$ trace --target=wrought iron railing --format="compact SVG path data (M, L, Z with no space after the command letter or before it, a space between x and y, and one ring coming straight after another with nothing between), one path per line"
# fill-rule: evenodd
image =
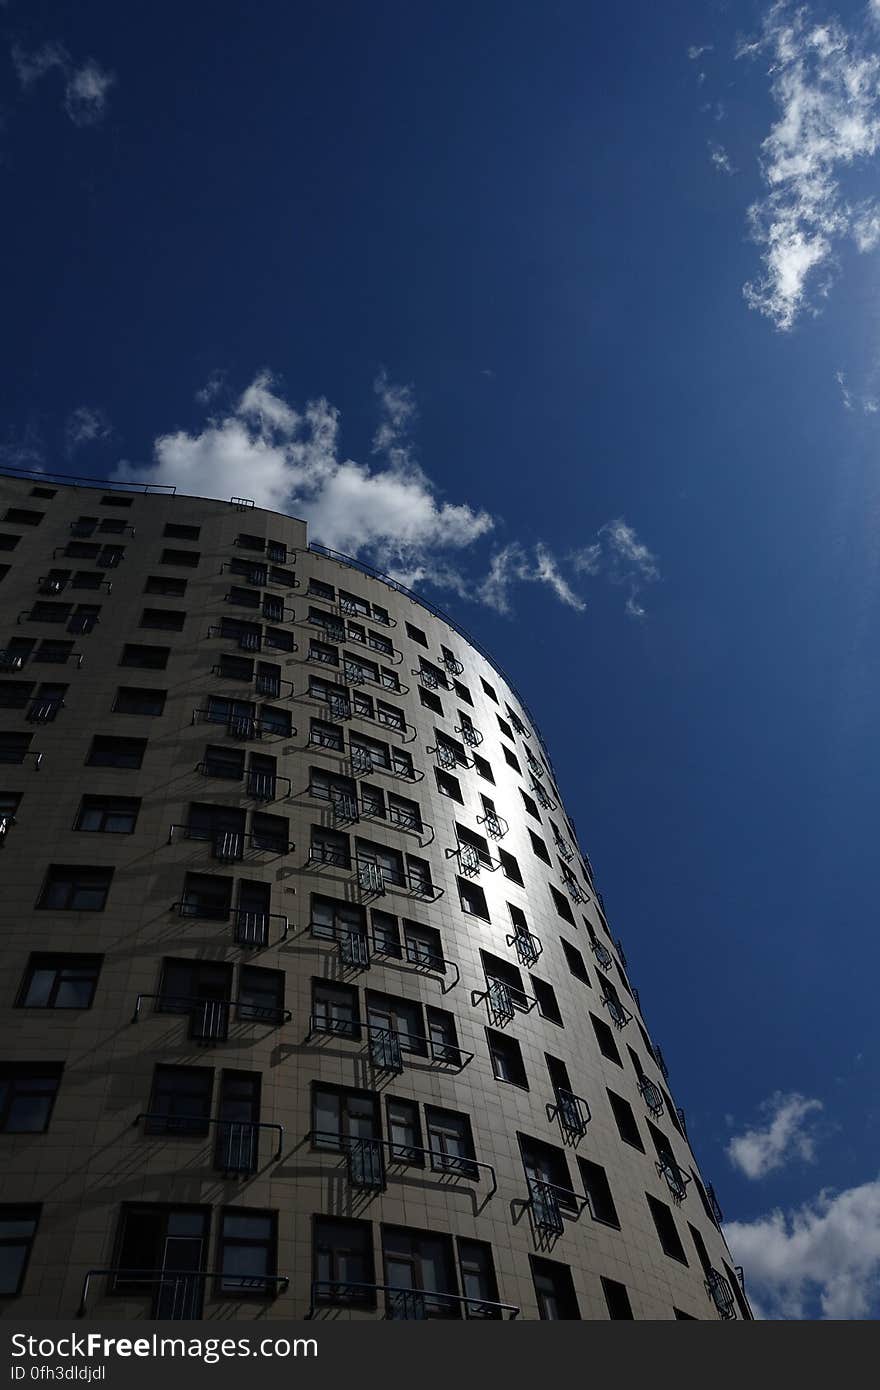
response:
M564 1214L569 1215L576 1221L584 1210L590 1208L589 1197L527 1173L527 1180L529 1195L529 1203L536 1228L546 1234L561 1235L564 1230Z
M289 1276L260 1273L249 1276L239 1272L217 1271L172 1271L160 1269L135 1269L118 1267L90 1269L85 1275L77 1317L85 1316L93 1278L107 1277L113 1280L113 1293L125 1293L125 1283L130 1284L132 1297L136 1297L145 1285L156 1286L154 1297L154 1316L170 1320L201 1319L205 1283L209 1280L216 1280L218 1296L232 1298L244 1293L251 1294L273 1292L273 1297L289 1288Z
M735 1319L736 1315L733 1291L726 1277L714 1268L709 1268L705 1282L705 1287L708 1295L713 1302L721 1318L725 1320Z
M313 1013L310 1017L306 1040L317 1034L327 1033L359 1041L363 1032L367 1035L371 1060L379 1069L399 1073L404 1069L404 1055L427 1056L429 1061L451 1066L460 1071L473 1060L474 1054L463 1049L454 1044L420 1036L350 1019L325 1018Z
M432 1171L446 1175L462 1177L479 1182L481 1172L488 1172L490 1185L485 1201L489 1200L497 1190L497 1176L494 1166L469 1155L454 1155L438 1149L374 1137L360 1137L340 1135L337 1131L312 1130L305 1138L320 1149L340 1152L345 1156L351 1185L357 1187L384 1190L387 1185L388 1166L396 1163L411 1164L428 1158Z
M509 823L493 811L487 811L484 816L477 816L477 825L483 825L486 833L491 839L503 839L509 831Z
M547 1103L546 1110L548 1120L558 1119L561 1128L567 1137L579 1138L583 1136L591 1119L591 1111L587 1101L565 1088L555 1087L556 1104Z
M608 1010L611 1020L615 1027L622 1030L632 1019L632 1014L620 1003L619 999L606 993L603 998L603 1004Z
M278 1137L274 1152L267 1161L278 1162L282 1158L284 1130L282 1124L253 1121L234 1121L203 1116L184 1116L157 1111L139 1112L133 1122L134 1127L145 1122L145 1136L171 1138L199 1138L208 1136L211 1128L216 1129L213 1166L225 1172L256 1172L259 1166L259 1149L260 1131L274 1131Z
M224 1041L228 1038L231 1011L237 1009L237 1022L265 1023L276 1028L291 1020L291 1010L277 1006L258 1005L242 999L207 999L203 997L151 992L137 995L132 1023L139 1023L142 1004L145 1000L158 1001L153 1012L189 1016L189 1037L207 1044Z
M658 1175L664 1177L674 1202L678 1206L684 1201L687 1195L687 1186L692 1180L690 1175L685 1173L670 1155L664 1155L657 1160L656 1165Z
M486 990L472 990L471 995L471 1003L474 1008L485 1000L490 1018L494 1026L503 1028L512 1021L517 1011L527 1013L531 1012L537 1005L537 999L525 993L522 989L496 977L486 975Z
M540 939L535 934L528 931L518 931L506 936L506 944L514 947L521 964L530 967L534 965L543 951L543 945Z
M648 1109L657 1117L663 1115L664 1103L662 1094L658 1086L646 1076L642 1075L638 1082L638 1088Z
M495 1301L435 1291L423 1291L391 1285L344 1280L313 1281L311 1288L311 1303L305 1318L314 1320L322 1306L374 1309L381 1294L384 1305L384 1318L388 1320L423 1320L431 1318L504 1319L513 1320L519 1315L520 1307Z
M296 845L282 836L276 836L268 832L247 832L235 830L218 830L196 827L180 823L172 823L169 829L167 845L174 843L176 831L178 837L193 841L210 843L212 857L224 862L236 862L244 859L248 847L253 853L268 853L281 856L294 852Z

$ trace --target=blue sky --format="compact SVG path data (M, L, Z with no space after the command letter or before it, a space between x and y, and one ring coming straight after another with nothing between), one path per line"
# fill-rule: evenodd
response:
M880 678L880 199L880 4L639 3L624 10L578 3L291 3L125 6L0 0L0 182L4 186L0 461L72 473L173 480L185 491L245 496L307 516L317 537L406 578L472 630L513 674L553 750L567 804L594 864L706 1174L715 1182L758 1309L770 1317L873 1317L880 1312L880 1180L875 981ZM537 637L541 663L524 660L523 630Z

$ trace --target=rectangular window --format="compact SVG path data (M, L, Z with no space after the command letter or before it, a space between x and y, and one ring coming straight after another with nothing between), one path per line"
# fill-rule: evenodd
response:
M125 714L157 717L163 714L167 694L165 690L154 688L118 687L112 711Z
M117 494L109 494L101 498L101 505L118 507L123 508L130 508L132 504L133 499L129 497L121 496Z
M517 773L521 772L519 761L513 752L508 749L506 745L502 745L502 751L506 761L510 767L514 769Z
M581 1320L570 1267L565 1264L529 1255L540 1320Z
M590 1013L591 1021L601 1053L608 1059L622 1067L622 1062L611 1027L603 1020Z
M21 508L9 507L2 520L15 524L21 524L33 526L39 525L44 518L45 512Z
M583 955L577 948L560 938L560 943L563 949L571 974L585 984L591 986L589 977Z
M601 1282L609 1313L609 1318L613 1320L618 1319L632 1320L634 1316L626 1288L623 1284L602 1276Z
M388 1048L395 1052L394 1038L399 1049L425 1056L427 1052L422 1006L417 1002L373 991L367 991L366 999L371 1049L380 1060L384 1059Z
M103 575L98 571L76 571L71 580L71 588L76 589L98 590L105 582Z
M639 1131L636 1119L631 1106L624 1098L608 1089L607 1093L614 1117L622 1140L644 1152L644 1146Z
M457 876L457 882L461 908L466 914L478 917L488 922L490 918L485 893L481 887L469 880Z
M493 702L498 703L498 697L493 687L485 679L481 677L481 684L483 689L486 694Z
M141 804L141 798L94 795L87 795L82 798L78 814L74 826L74 830L129 834L134 831Z
M142 613L139 625L144 628L149 628L179 631L183 630L186 614L184 610L145 608Z
M542 839L529 829L528 832L532 847L534 853L546 863L551 865L551 860L545 844Z
M533 992L538 1001L538 1012L545 1018L560 1026L564 1026L554 990L550 985L530 974L529 978Z
M20 536L6 533L0 534L0 551L11 551L17 546L21 538Z
M386 1101L386 1114L392 1162L405 1162L412 1166L424 1167L424 1154L419 1151L425 1148L421 1130L418 1105L411 1101L388 1097Z
M32 735L9 731L0 732L0 763L21 764L29 750L29 746L32 740Z
M385 1282L392 1290L386 1295L388 1316L393 1319L460 1317L452 1242L451 1237L408 1228L382 1227L382 1234ZM455 1296L452 1301L444 1300L443 1293Z
M285 971L245 965L240 967L239 980L238 1016L240 1020L277 1026L284 1021Z
M127 738L95 735L86 760L87 765L134 769L140 768L147 745L147 739Z
M181 567L195 568L199 565L201 557L200 552L172 549L163 549L161 556L161 563Z
M460 784L457 778L452 774L435 767L435 776L439 793L463 805L463 799Z
M486 1027L486 1037L494 1075L498 1079L528 1089L528 1081L519 1043L513 1038Z
M96 867L76 865L50 865L36 906L43 910L104 911L114 872L113 868Z
M584 1191L590 1200L590 1209L594 1219L619 1229L620 1223L605 1169L601 1165L578 1156L578 1164Z
M214 1079L214 1068L157 1064L154 1069L153 1081L144 1132L149 1135L190 1136L203 1136L208 1135Z
M497 850L498 857L500 861L503 874L510 880L516 883L520 886L523 886L523 881L517 860L513 855L503 850L499 847Z
M312 1141L316 1147L337 1150L346 1150L356 1146L357 1141L381 1139L378 1099L372 1092L319 1083L312 1083ZM363 1146L372 1153L372 1146Z
M312 979L312 1003L311 1026L315 1032L336 1034L348 1039L359 1039L361 1034L360 1019L357 990L350 986L329 983L323 980Z
M143 589L145 593L162 595L168 597L174 597L181 598L185 596L187 584L187 580L169 576L149 576Z
M168 523L164 526L163 537L192 541L198 540L201 528L197 526L180 524Z
M469 1116L431 1106L425 1106L426 1129L432 1169L474 1179L479 1178L479 1170L476 1166L473 1141Z
M411 623L407 621L405 625L407 635L415 642L427 649L429 645L426 635L422 630Z
M223 921L227 920L231 909L232 880L218 875L210 875L189 872L185 874L183 893L179 905L180 915Z
M62 1076L63 1064L38 1062L0 1062L0 1133L14 1134L41 1133L47 1130Z
M203 1207L132 1203L123 1205L113 1264L116 1272L112 1278L112 1292L119 1294L138 1292L152 1297L151 1316L156 1319L199 1319L203 1311L204 1280L201 1276L206 1267L210 1218L210 1208ZM166 1271L170 1277L160 1278Z
M16 1002L16 1007L52 1009L88 1009L92 1004L103 959L101 955L45 953L31 953Z
M520 787L520 793L525 807L528 813L533 816L536 820L540 821L540 816L537 805L533 799Z
M272 1297L276 1291L277 1257L277 1214L273 1211L226 1208L221 1212L218 1254L220 1273L219 1292L227 1296L244 1297Z
M33 657L34 662L57 664L65 663L73 651L74 642L61 639L43 639Z
M671 1209L667 1205L646 1192L646 1199L653 1218L661 1246L666 1254L683 1264L688 1264L683 1245L678 1232Z
M16 1296L21 1292L40 1216L41 1208L39 1204L19 1205L1 1204L0 1209L0 1296Z
M335 602L335 590L334 586L310 577L307 592L310 595L318 597L329 602Z
M442 703L439 698L432 692L420 685L418 688L419 697L421 704L443 718L444 713Z
M57 494L57 490L43 487L36 486L31 489L29 496L33 497L48 500L52 499Z
M321 1305L337 1305L375 1308L375 1279L371 1223L367 1221L322 1216L314 1217L313 1236L313 1276L315 1302Z
M552 884L547 884L557 912L560 916L572 926L576 925L571 908L567 900Z

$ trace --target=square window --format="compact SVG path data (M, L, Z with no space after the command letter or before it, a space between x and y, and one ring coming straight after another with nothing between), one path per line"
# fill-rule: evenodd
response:
M31 953L16 1002L16 1007L51 1009L88 1009L92 1004L103 959L101 955L46 953Z
M134 832L141 804L140 798L87 795L82 798L74 829L82 831L129 834Z
M41 1133L47 1131L62 1075L63 1063L23 1062L0 1063L0 1133L12 1134Z
M163 537L192 541L198 540L201 528L197 526L169 523L164 526Z
M87 765L133 769L141 768L147 745L147 739L127 738L108 736L94 736L86 761Z
M457 882L461 907L463 911L469 915L478 917L488 922L490 918L485 893L479 885L469 880L457 877Z
M520 1045L515 1039L495 1030L485 1028L486 1037L494 1075L498 1079L528 1089L528 1082Z
M113 711L124 714L156 717L163 715L167 693L165 690L153 688L119 687L113 705Z
M502 751L506 761L510 767L514 769L517 773L521 772L520 764L515 754L504 745L502 745Z
M36 907L44 910L104 911L114 871L113 868L72 865L50 865Z
M145 608L141 614L140 627L179 631L183 630L186 614L183 610Z

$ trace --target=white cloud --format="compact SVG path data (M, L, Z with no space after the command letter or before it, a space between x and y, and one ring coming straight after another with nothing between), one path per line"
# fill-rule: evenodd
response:
M68 418L65 427L65 445L68 456L82 445L110 438L112 434L111 424L102 410L84 406L74 410Z
M733 166L729 157L723 146L709 140L708 145L711 162L719 171L729 175L733 175L737 172Z
M12 60L21 86L25 90L53 69L59 69L64 79L64 108L72 122L80 127L97 124L104 117L109 89L115 82L115 76L101 67L94 59L90 58L77 65L62 44L52 41L29 53L17 44L12 47Z
M880 1313L880 1179L837 1193L826 1189L794 1212L785 1213L777 1209L751 1222L726 1222L724 1231L736 1260L745 1267L747 1286L764 1317L790 1319L811 1318L816 1308L825 1319L875 1319Z
M201 388L195 392L195 399L199 404L206 405L216 398L222 390L225 380L225 372L216 369Z
M520 542L511 542L493 556L488 573L479 586L477 596L486 605L505 615L511 612L510 590L516 582L547 584L562 603L578 612L583 612L586 606L583 600L576 594L560 572L558 563L546 546L539 541L530 553Z
M747 302L784 331L791 329L801 312L816 312L814 300L828 293L834 268L834 244L851 232L860 250L872 249L876 243L872 229L872 212L852 210L841 193L840 178L845 168L871 159L880 144L880 56L865 51L859 38L847 32L836 19L814 24L807 6L793 7L788 0L777 0L766 15L760 40L741 45L736 56L769 57L770 90L780 115L762 145L761 170L768 192L750 207L748 217L753 238L762 249L763 275L743 286Z
M713 51L713 46L711 45L692 45L688 48L687 53L688 58L692 61L696 61L705 53Z
M597 540L573 554L570 559L575 572L593 576L604 574L613 584L626 586L629 591L625 609L628 616L639 619L646 615L639 596L645 585L659 580L660 575L655 556L638 537L634 529L622 518L617 518L604 524L597 532Z
M810 1118L823 1110L822 1102L795 1092L787 1094L777 1092L760 1106L765 1119L764 1126L749 1129L731 1139L726 1148L727 1155L733 1165L748 1178L754 1180L761 1179L795 1159L807 1162L814 1162L817 1137Z
M264 370L250 383L231 412L210 421L196 434L179 431L156 438L154 445L153 481L174 484L188 494L225 498L245 494L262 507L290 513L307 519L313 539L354 556L365 554L384 568L428 573L427 560L432 554L465 549L492 530L494 520L486 511L438 499L436 490L399 442L390 447L390 463L376 468L339 456L339 413L324 399L312 401L299 411L282 398L270 373ZM381 398L383 424L394 430L396 442L413 413L405 391L387 383ZM128 482L144 470L122 462L113 476Z
M373 440L373 452L388 452L400 446L402 439L414 423L416 416L415 396L412 386L395 384L391 381L383 368L374 381L374 391L380 403L381 418Z

